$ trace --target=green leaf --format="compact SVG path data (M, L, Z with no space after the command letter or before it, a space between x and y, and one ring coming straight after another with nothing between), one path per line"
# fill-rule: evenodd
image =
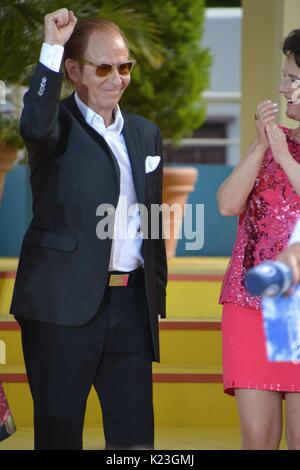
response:
M137 65L133 71L131 84L122 98L122 106L155 122L161 127L163 136L175 141L189 135L203 123L206 111L202 96L203 91L208 88L211 59L209 51L201 46L204 24L205 0L181 0L176 2L172 0L91 0L87 2L80 0L0 0L0 79L6 82L28 84L35 64L38 60L43 36L44 15L59 8L65 7L72 10L79 19L99 15L114 21L123 31L129 40L131 52L137 60Z

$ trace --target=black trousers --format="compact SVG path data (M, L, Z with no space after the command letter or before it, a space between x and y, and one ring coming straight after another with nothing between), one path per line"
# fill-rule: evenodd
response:
M62 326L17 318L21 328L24 358L34 405L34 417L35 449L55 450L60 449L82 449L82 435L87 398L93 384L102 406L103 424L107 449L154 448L154 426L152 396L152 345L144 283L142 280L139 284L125 287L107 287L103 300L95 317L90 323L80 327Z

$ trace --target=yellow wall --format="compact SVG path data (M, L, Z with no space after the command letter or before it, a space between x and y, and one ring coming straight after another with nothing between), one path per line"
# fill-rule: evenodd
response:
M241 116L241 151L243 156L255 136L254 114L258 103L266 99L277 101L280 106L278 122L294 128L296 124L285 118L285 101L279 98L278 88L282 70L283 56L281 49L282 42L286 35L294 28L300 28L300 0L243 0L243 17L242 56L241 60L242 72L242 93Z

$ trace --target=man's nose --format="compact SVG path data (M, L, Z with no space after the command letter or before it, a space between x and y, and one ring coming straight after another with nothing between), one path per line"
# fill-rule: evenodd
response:
M113 67L111 74L109 76L110 81L118 83L121 83L122 81L119 73L117 67Z

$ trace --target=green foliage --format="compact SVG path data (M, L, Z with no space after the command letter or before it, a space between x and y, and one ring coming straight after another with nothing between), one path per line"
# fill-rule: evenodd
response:
M14 148L19 149L23 148L24 144L20 136L19 131L19 120L11 116L7 116L0 113L0 142L4 142Z
M132 83L125 94L122 103L128 110L141 114L157 123L161 127L164 137L176 139L189 135L204 122L205 108L200 94L208 87L211 58L208 51L200 46L203 29L205 0L181 0L177 2L170 0L91 0L87 2L80 0L0 0L0 78L7 82L28 84L32 69L38 58L43 37L43 17L47 13L63 7L73 10L78 19L98 15L108 18L118 24L128 37L132 53L139 63L133 72Z
M161 37L159 29L155 21L147 12L147 1L137 3L135 0L117 0L113 1L107 0L102 0L102 5L98 13L102 17L110 20L117 24L124 32L130 45L131 53L135 56L150 64L151 67L156 68L160 66L163 60L163 46L161 43Z
M32 69L38 58L43 37L43 33L44 15L59 8L66 7L70 9L76 8L76 13L81 17L89 16L93 14L97 5L102 2L90 0L86 6L84 1L60 0L0 0L0 76L2 80L15 83L28 84L30 77L32 73Z
M98 15L108 18L116 23L125 33L132 45L132 52L145 58L152 66L156 67L162 62L162 48L156 25L147 15L145 8L138 11L134 7L135 2L131 0L92 0L86 3L81 0L0 0L0 76L2 80L15 83L28 84L32 73L32 69L36 63L43 38L43 26L45 14L63 7L73 10L79 19Z
M149 15L157 25L161 33L161 39L164 50L164 60L159 68L155 69L146 61L142 57L138 57L139 66L133 72L133 84L128 88L123 103L159 124L165 137L175 140L190 134L201 125L205 117L205 107L200 94L208 88L209 76L209 71L211 60L208 50L201 48L200 42L203 33L204 11L204 0L181 0L177 2L170 0L158 0L154 2L139 2L147 6Z

